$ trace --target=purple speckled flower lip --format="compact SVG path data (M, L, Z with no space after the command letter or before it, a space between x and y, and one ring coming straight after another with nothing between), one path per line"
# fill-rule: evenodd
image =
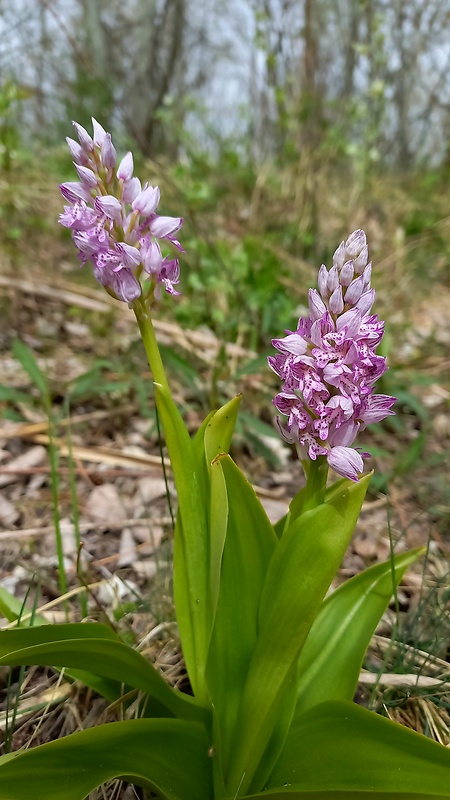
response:
M70 229L82 264L91 262L96 280L120 300L130 303L142 295L141 275L150 279L150 292L157 298L163 286L169 294L178 295L175 287L179 282L179 263L177 258L163 257L159 241L166 240L180 252L185 252L175 237L183 223L182 218L159 216L156 212L160 198L159 188L141 184L140 180L133 176L134 164L131 152L127 153L116 168L117 156L111 137L97 121L93 119L93 138L79 123L73 123L79 141L66 138L79 180L60 184L61 193L68 204L58 219L61 224Z
M281 434L286 441L297 444L301 461L316 460L318 456L326 456L329 466L344 477L357 481L363 471L365 454L351 447L358 433L369 424L377 422L394 413L391 408L395 401L394 397L373 393L375 381L387 370L385 358L375 353L384 333L384 323L371 313L375 292L370 286L372 266L368 261L368 250L365 232L357 229L334 252L332 269L321 266L318 276L319 290L309 289L309 317L299 319L296 332L286 331L286 336L271 342L279 353L268 358L270 367L283 381L282 390L274 398L275 407L287 420L285 426L277 419Z

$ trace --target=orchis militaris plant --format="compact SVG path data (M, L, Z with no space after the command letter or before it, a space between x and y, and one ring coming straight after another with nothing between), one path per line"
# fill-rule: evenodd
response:
M363 456L351 446L362 427L391 413L392 398L372 393L375 381L385 371L385 360L375 354L384 326L370 312L374 300L364 233L356 230L336 251L332 268L319 271L319 291L310 291L310 317L300 320L297 331L273 342L279 351L269 362L284 384L274 403L288 422L282 436L297 444L308 481L291 502L288 514L273 528L254 490L228 454L240 400L238 396L210 415L191 439L172 398L151 322L150 305L162 284L173 295L179 266L161 254L160 241L182 248L174 238L182 220L156 216L160 190L133 179L131 153L117 166L110 135L94 120L94 136L75 124L79 142L68 140L80 182L62 185L61 191L69 203L60 221L70 227L83 263L91 262L97 281L134 311L153 375L156 399L179 499L174 538L174 594L180 642L191 687L189 695L171 688L152 664L103 623L45 625L35 614L33 627L21 627L17 601L0 589L0 607L14 629L0 631L0 665L51 664L65 668L66 679L82 681L122 709L124 719L0 758L0 800L50 800L83 800L97 785L121 776L166 800L231 800L260 798L302 800L433 800L450 797L450 750L353 703L361 665L374 630L406 568L417 559L423 550L400 554L357 575L326 597L353 532L371 475L362 476ZM343 477L327 486L329 465Z

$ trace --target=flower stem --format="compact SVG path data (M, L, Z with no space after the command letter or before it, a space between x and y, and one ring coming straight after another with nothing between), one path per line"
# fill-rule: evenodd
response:
M157 342L154 329L151 318L144 299L140 297L131 304L135 314L146 353L149 365L153 375L154 382L159 384L170 393L169 386Z
M325 456L318 456L316 460L301 461L305 472L307 481L303 496L302 513L312 509L324 502L328 471L328 464Z

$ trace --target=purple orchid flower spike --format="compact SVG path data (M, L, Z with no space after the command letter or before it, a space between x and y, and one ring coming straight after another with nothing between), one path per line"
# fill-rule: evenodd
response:
M385 358L376 354L376 348L383 337L384 323L370 313L376 293L370 286L371 267L365 233L357 229L336 249L330 271L322 264L318 277L319 290L309 289L309 317L300 319L295 332L287 331L284 338L272 340L273 345L279 352L268 359L270 366L282 381L282 389L273 400L277 410L287 419L285 428L277 419L281 434L286 441L296 444L303 463L323 455L330 466L339 474L354 481L358 480L364 469L363 458L368 456L352 446L358 433L372 422L377 422L394 413L391 408L395 401L394 397L374 393L374 383L387 369Z
M61 184L60 190L67 203L59 219L60 224L70 229L82 265L91 262L95 279L120 301L131 303L143 294L142 278L146 279L145 296L159 298L162 288L172 296L180 293L174 288L179 282L179 261L163 253L160 243L165 242L173 249L184 252L175 235L183 224L182 218L159 216L156 212L160 199L160 189L146 184L143 189L138 177L133 177L133 156L129 151L117 165L117 156L110 134L93 118L93 137L80 124L73 122L78 142L68 137L67 141L79 180Z

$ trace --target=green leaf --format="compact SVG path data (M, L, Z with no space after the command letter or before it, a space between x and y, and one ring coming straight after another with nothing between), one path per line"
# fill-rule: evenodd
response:
M397 407L404 406L412 410L421 421L425 423L429 420L430 416L429 412L425 405L421 401L421 400L410 392L401 388L395 387L395 395L397 399Z
M297 518L304 511L304 506L306 494L306 486L303 486L296 494L290 502L288 513L280 520L276 523L275 528L278 538L281 538L283 533ZM348 484L347 479L343 478L335 482L325 489L325 502L329 501L334 497L338 497L343 488Z
M347 581L324 601L309 633L298 663L298 679L299 683L296 716L303 713L311 707L326 700L353 700L363 659L373 634L394 590L408 566L425 552L421 548L405 554L398 555L393 561L375 565Z
M343 792L342 797L353 798L364 792L371 798L378 795L382 798L417 797L435 798L450 797L450 750L425 737L352 703L332 701L314 707L300 717L290 731L281 756L268 784L272 789L292 784L291 788L300 791L299 796L316 797L315 793L323 793L324 798L334 798L336 792Z
M24 392L11 387L0 385L0 402L6 402L19 403L29 405L33 403L33 399L29 392Z
M121 777L156 793L159 797L169 800L209 800L212 796L211 762L207 755L209 743L204 729L198 724L177 720L156 720L138 719L99 726L11 756L0 758L0 800L39 800L82 800L99 785L114 778Z
M249 665L258 634L258 611L261 593L270 560L277 544L276 536L264 510L251 485L229 456L221 456L212 464L211 477L216 471L225 478L229 509L221 569L218 605L207 664L207 678L209 693L219 721L220 739L217 748L225 771L235 731L238 711ZM216 484L212 481L212 493Z
M238 368L234 374L234 380L238 381L244 376L261 372L265 371L267 368L267 357L264 353L251 359Z
M48 384L32 352L21 340L17 339L13 341L12 349L13 355L20 363L29 376L32 382L38 389L45 404L49 403L49 395Z
M229 510L227 489L222 467L221 460L217 459L211 463L210 472L210 546L209 567L210 589L211 619L215 620L219 595L223 552L226 539L228 523L228 514Z
M11 630L0 631L0 658L15 650L45 643L73 639L88 639L93 638L120 641L116 633L108 626L101 623L91 622L89 623L75 623L56 625L47 624L40 627L15 628Z
M95 675L85 670L69 670L65 669L65 677L80 681L107 699L111 702L115 701L123 696L123 683ZM0 586L0 611L10 622L19 620L25 613L28 617L29 610L24 608L23 603L13 596L7 590ZM24 627L33 626L45 626L50 627L47 620L43 617L37 614L32 614L32 617L27 619ZM112 632L111 629L96 623L95 627L100 629L105 628L108 632L107 639ZM20 624L15 630L23 630Z
M9 622L13 622L17 620L22 616L29 613L28 609L24 608L24 602L18 599L4 588L5 587L0 586L0 612ZM32 616L32 621L27 621L27 625L31 624L34 626L48 624L46 620L41 616L34 614Z
M205 481L206 487L209 487L210 503L209 532L209 583L211 618L211 633L214 622L219 594L220 576L222 557L226 534L228 518L228 502L226 486L222 468L220 462L216 460L217 456L228 453L237 417L242 396L238 395L213 414L209 419L204 430L204 458L206 462Z
M205 429L204 441L205 445L205 455L208 467L218 455L228 453L242 398L242 394L235 397L215 412L209 420Z
M65 625L53 625L0 632L0 665L14 666L19 665L52 665L84 670L88 663L91 673L123 683L127 687L139 689L149 695L150 701L155 704L155 715L170 714L186 719L204 720L206 713L189 697L171 689L154 667L142 656L130 647L120 642L110 629L95 623L81 623ZM94 638L99 627L98 635L105 638Z
M195 457L193 443L168 391L159 384L155 384L156 400L168 448L178 496L178 515L174 538L174 593L178 624L184 657L194 694L206 703L204 675L211 624L209 598L207 508L203 472Z
M227 787L230 794L247 792L279 719L279 706L289 694L290 683L294 680L299 656L311 626L327 590L340 564L353 532L370 478L367 476L357 483L346 481L340 492L332 495L331 499L312 510L300 515L282 535L267 573L260 605L260 631L249 672L239 714Z
M180 355L179 351L169 346L159 344L159 348L162 360L166 368L171 371L176 375L178 380L198 394L201 383L199 379L199 373L191 363Z
M396 475L401 474L410 473L414 468L421 457L426 443L427 436L427 432L424 428L411 443L407 449L396 459L394 467L394 472Z
M219 410L207 417L196 437L191 441L181 418L174 408L168 392L161 386L155 385L157 401L171 460L179 501L179 513L175 530L174 557L174 592L177 615L184 656L195 695L206 703L204 673L217 600L218 584L225 526L223 518L226 513L224 502L224 490L219 503L219 485L216 480L216 494L210 505L210 467L213 460L218 454L228 452L241 398L235 397ZM209 524L212 513L214 524L213 530Z

